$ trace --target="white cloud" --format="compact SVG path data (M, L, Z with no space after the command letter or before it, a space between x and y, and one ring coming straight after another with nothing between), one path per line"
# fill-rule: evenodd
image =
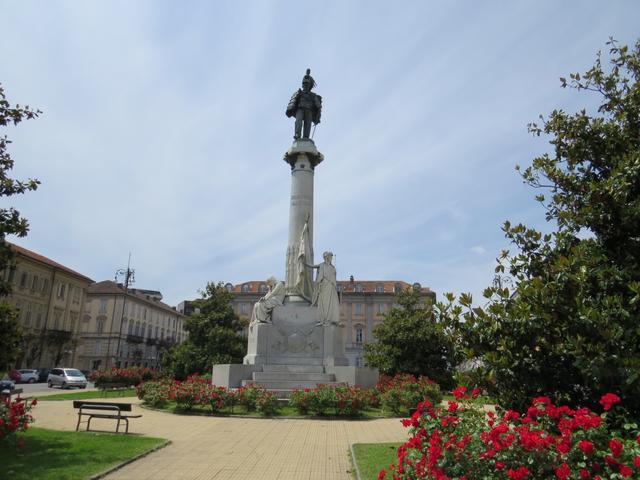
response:
M550 1L529 4L417 2L326 2L321 5L263 1L246 8L233 3L196 1L177 6L172 2L2 2L4 39L13 39L0 43L0 79L11 102L39 106L44 116L9 130L18 177L36 176L43 181L39 191L14 200L32 224L30 236L18 242L101 281L123 266L130 251L139 287L160 289L171 304L192 296L210 280L238 281L284 274L290 173L281 156L290 144L293 126L283 111L305 68L311 67L326 106L315 138L326 159L316 170L315 250L333 249L341 278L395 278L421 282L437 291L480 291L492 278L494 255L506 245L499 226L507 218L540 226L543 216L513 171L515 163L525 164L549 147L526 133L526 123L558 106L574 109L587 100L558 88L557 76L588 68L610 34L625 42L635 42L638 4L617 2L603 10L599 2L581 2L581 8Z

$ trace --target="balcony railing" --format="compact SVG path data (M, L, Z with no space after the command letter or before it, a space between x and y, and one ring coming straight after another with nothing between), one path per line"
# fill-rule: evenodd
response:
M143 337L138 335L128 334L126 339L128 343L137 344L143 343L144 339Z

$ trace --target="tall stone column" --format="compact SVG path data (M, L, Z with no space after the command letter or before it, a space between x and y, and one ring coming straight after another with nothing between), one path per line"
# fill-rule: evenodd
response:
M288 302L311 302L313 278L312 270L303 264L313 264L313 210L314 188L314 169L323 159L323 155L317 150L313 141L306 139L296 139L283 158L291 167L291 186L289 220L289 231L286 255L285 283Z

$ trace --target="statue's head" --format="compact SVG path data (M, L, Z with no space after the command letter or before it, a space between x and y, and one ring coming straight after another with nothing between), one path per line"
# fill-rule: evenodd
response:
M277 279L273 276L272 276L268 278L265 283L270 287L273 288L277 283Z
M309 92L316 85L315 80L311 77L310 73L310 69L307 69L302 81L302 87L305 92Z
M332 259L333 255L333 253L329 251L325 251L323 254L323 259L328 262L330 263Z

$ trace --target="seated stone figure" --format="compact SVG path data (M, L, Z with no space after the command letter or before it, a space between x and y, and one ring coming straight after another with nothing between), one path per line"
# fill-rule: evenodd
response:
M266 282L269 288L268 292L259 300L255 303L251 318L251 325L261 323L272 323L271 316L273 309L277 306L282 306L285 295L285 287L284 282L278 282L274 277L270 277Z

